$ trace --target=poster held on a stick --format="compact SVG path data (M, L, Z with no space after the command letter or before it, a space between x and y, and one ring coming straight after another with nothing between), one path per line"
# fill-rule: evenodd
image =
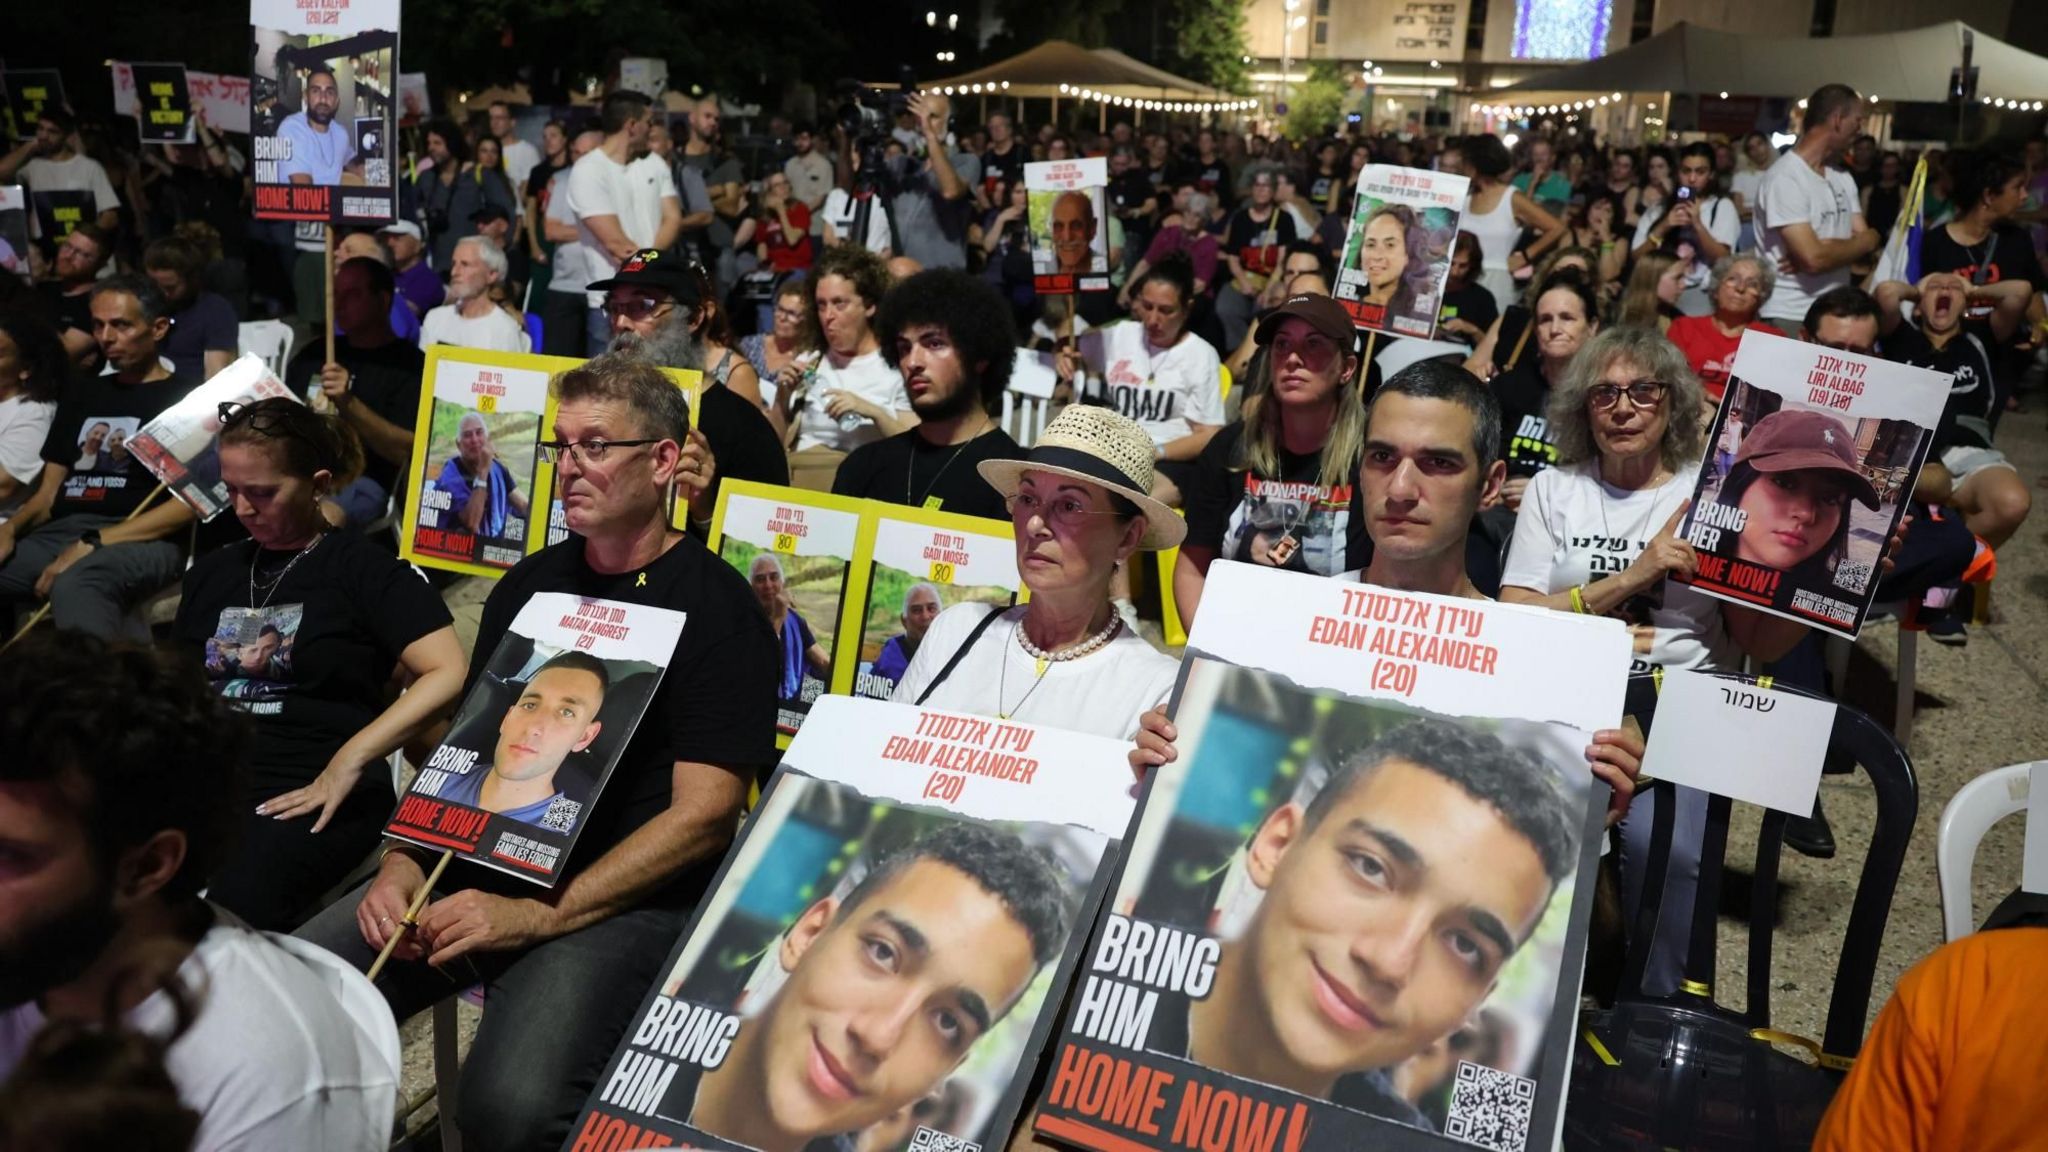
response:
M218 437L223 424L222 404L244 405L271 398L297 399L258 355L246 353L148 422L128 439L128 450L205 523L229 508L227 488L220 471Z
M1099 157L1065 161L1034 162L1024 165L1035 290L1041 296L1110 290L1106 201L1107 161Z
M1361 170L1334 295L1361 330L1399 337L1432 338L1439 315L1469 183L1467 178L1428 170L1373 164Z
M385 224L398 218L398 167L391 134L397 122L399 0L353 0L338 4L305 4L297 0L251 0L252 45L250 130L253 138L254 215L258 219L329 225Z

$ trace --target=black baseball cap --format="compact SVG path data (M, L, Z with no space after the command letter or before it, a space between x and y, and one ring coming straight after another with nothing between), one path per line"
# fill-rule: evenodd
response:
M469 220L473 223L481 223L493 220L501 220L509 222L512 218L507 209L500 205L487 202L472 212Z
M630 255L611 278L589 284L586 290L603 292L615 287L632 285L657 289L667 292L678 303L693 305L701 302L698 280L689 261L668 256L658 249L640 249Z

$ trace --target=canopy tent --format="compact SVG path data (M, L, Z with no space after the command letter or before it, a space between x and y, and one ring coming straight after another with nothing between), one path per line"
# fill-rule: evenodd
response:
M1107 104L1153 108L1171 104L1195 105L1194 110L1248 106L1248 102L1141 62L1115 49L1088 50L1070 42L1055 40L1042 43L1017 55L961 75L922 82L921 87L954 94L988 94L1024 98L1059 98L1095 99Z
M1842 37L1785 39L1709 29L1682 22L1626 49L1498 90L1488 96L1514 97L1539 93L1661 92L1795 98L1806 96L1823 82L1844 82L1862 94L1889 101L1942 102L1948 99L1951 70L1961 65L1965 32L1974 33L1972 64L1980 70L1977 91L1984 100L2048 97L2048 59L2020 50L1957 20L1906 31Z

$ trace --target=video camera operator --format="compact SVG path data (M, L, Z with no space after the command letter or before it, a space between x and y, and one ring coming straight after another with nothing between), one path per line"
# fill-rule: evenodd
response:
M981 178L980 159L959 149L949 134L950 100L934 92L914 92L914 84L906 76L901 88L908 96L891 96L883 108L872 94L858 92L841 107L836 175L841 187L855 193L872 189L886 208L895 253L915 259L922 267L966 268L968 227L976 214L972 191ZM919 135L917 153L885 159L882 153L895 112L906 111L914 118ZM861 150L859 173L863 188L855 188L854 150Z

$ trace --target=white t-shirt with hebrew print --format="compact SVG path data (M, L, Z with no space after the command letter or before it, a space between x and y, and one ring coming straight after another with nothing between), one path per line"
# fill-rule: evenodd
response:
M1656 489L1632 490L1611 487L1598 478L1596 461L1546 469L1532 478L1517 517L1502 576L1502 586L1528 588L1546 596L1621 573L1637 558L1695 488L1698 467L1688 467ZM1639 643L1632 670L1645 673L1653 665L1670 669L1735 671L1740 657L1725 633L1719 600L1667 579L1655 590L1624 605L1621 613L1633 624L1650 624L1655 630L1647 651Z
M1111 408L1139 423L1158 446L1191 434L1191 423L1218 426L1226 423L1218 354L1208 342L1185 331L1176 345L1157 349L1146 337L1144 325L1133 321L1101 327L1082 342L1101 341L1102 398Z

